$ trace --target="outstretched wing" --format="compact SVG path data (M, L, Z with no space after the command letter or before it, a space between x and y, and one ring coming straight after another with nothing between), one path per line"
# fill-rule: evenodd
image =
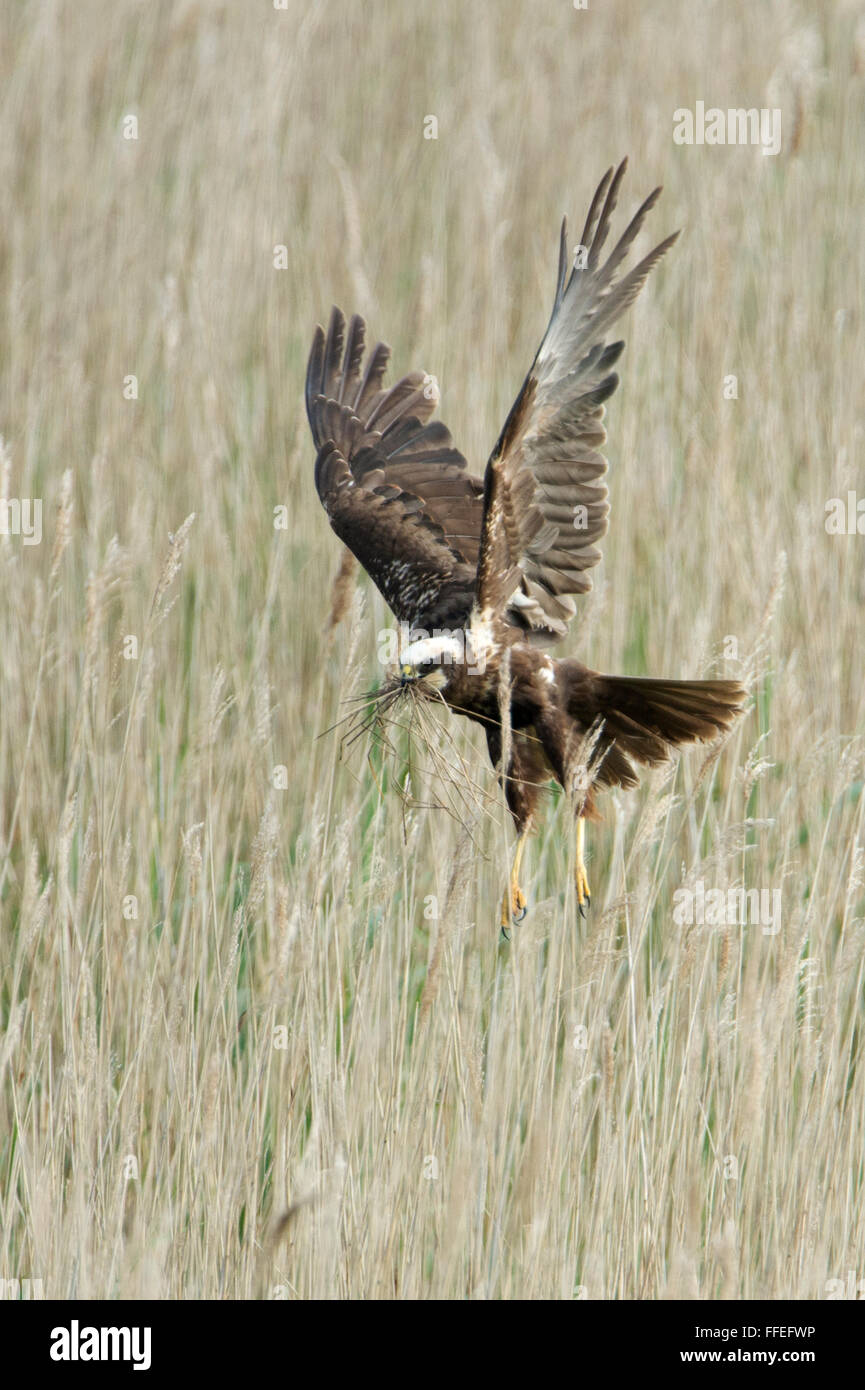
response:
M664 240L624 277L617 274L661 188L649 194L605 262L600 261L627 161L615 170L608 170L594 195L569 279L566 222L562 225L557 290L550 322L533 363L486 467L482 545L478 568L477 609L486 622L495 614L526 629L529 639L545 644L563 637L575 609L574 596L592 588L588 570L601 559L597 545L608 525L607 461L600 451L606 437L603 426L604 404L619 383L612 369L625 343L604 341L606 332L638 294L652 269L678 237L678 231Z
M439 397L434 379L416 370L385 390L382 385L391 350L381 342L374 347L364 368L365 323L357 314L347 324L340 310L333 308L327 334L316 328L307 369L306 408L317 452L315 475L317 490L335 532L366 569L399 620L423 629L463 626L473 603L483 510L483 482L468 473L464 456L455 448L445 424L431 419Z

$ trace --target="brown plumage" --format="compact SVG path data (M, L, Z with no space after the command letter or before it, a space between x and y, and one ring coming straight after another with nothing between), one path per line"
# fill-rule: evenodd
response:
M678 744L715 738L742 708L744 692L737 682L654 680L601 675L574 659L554 660L540 649L564 637L579 594L588 591L609 515L603 423L605 403L619 384L613 368L625 344L604 337L679 234L670 235L625 274L624 260L661 190L656 188L639 208L605 261L602 257L627 162L606 173L593 198L569 276L566 223L562 226L556 294L548 327L481 478L471 476L445 425L432 418L438 400L434 381L422 372L410 373L388 389L382 383L391 352L379 342L364 362L365 322L333 309L327 334L317 327L308 364L305 402L317 453L314 480L333 529L363 565L404 627L402 679L484 725L493 766L502 759L502 672L509 682L510 758L505 774L506 797L521 838L502 921L525 906L516 877L524 836L533 824L544 783L554 776L575 797L579 819L596 816L594 788L637 783L636 765L659 763ZM589 901L579 835L577 885L580 906Z

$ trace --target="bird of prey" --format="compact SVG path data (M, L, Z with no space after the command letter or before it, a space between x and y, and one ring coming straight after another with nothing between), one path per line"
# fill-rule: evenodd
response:
M714 739L742 709L744 690L736 681L651 679L600 674L574 658L552 659L544 648L562 639L576 610L575 597L588 591L608 522L604 405L619 383L613 368L625 344L606 337L679 234L669 235L630 270L625 258L662 189L656 188L643 202L608 255L603 256L627 161L606 172L594 194L569 275L567 223L562 224L555 300L546 332L480 478L472 475L443 422L433 418L439 395L433 378L414 370L388 389L382 385L391 350L378 342L364 363L365 321L333 308L327 333L317 326L308 362L305 404L317 454L314 481L332 528L371 577L399 621L404 638L397 681L481 724L519 836L502 909L502 927L522 918L527 904L519 883L520 860L545 786L554 778L574 799L576 811L576 897L582 914L590 902L584 855L584 821L597 816L595 790L637 785L636 765L661 763L674 745Z

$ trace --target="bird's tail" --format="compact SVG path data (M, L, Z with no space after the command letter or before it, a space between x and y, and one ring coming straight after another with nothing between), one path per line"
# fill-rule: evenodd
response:
M586 730L602 720L602 730L593 762L597 762L596 781L614 785L633 786L637 780L631 761L653 765L665 760L673 746L696 741L709 741L726 731L743 707L746 692L738 682L726 680L687 681L609 676L590 671L577 662L564 661L566 711Z

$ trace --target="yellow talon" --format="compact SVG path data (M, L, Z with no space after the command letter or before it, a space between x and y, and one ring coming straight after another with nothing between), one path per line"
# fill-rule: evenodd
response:
M530 828L526 826L519 836L515 852L508 888L503 897L501 916L501 927L505 935L512 922L517 923L522 921L527 911L527 901L519 885L519 876L521 861L525 844Z
M517 923L523 920L527 911L527 901L518 884L512 882L503 897L501 916L501 926L504 931L513 923Z
M581 815L577 821L577 840L575 876L578 910L584 918L591 905L591 898L584 856L585 829L584 824L584 819Z

